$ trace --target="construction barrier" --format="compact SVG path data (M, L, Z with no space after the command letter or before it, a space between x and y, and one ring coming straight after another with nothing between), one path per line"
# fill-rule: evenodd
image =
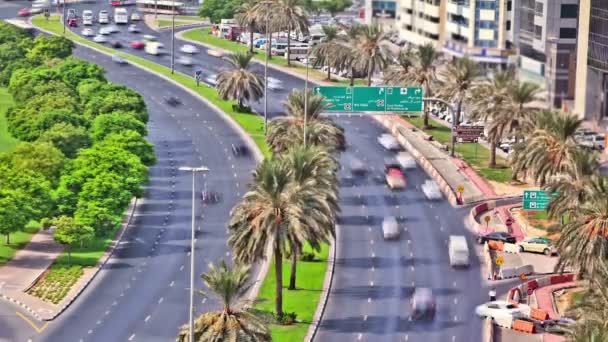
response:
M519 253L519 246L515 244L509 243L504 243L504 252L509 253Z
M535 324L531 322L520 320L514 320L512 324L512 329L518 331L526 333L530 333L532 334L536 332L535 328Z
M540 321L546 320L549 318L549 314L544 310L541 309L531 308L530 314L530 318L534 319L535 320L542 320Z
M517 268L501 268L499 273L499 277L502 279L505 279L517 277L520 275L516 272Z
M528 264L529 265L525 265L518 267L517 266L516 272L520 275L524 274L528 275L534 273L534 269L532 265Z
M555 275L550 277L550 283L551 285L563 283L568 282L570 282L574 280L574 274L564 274L560 275Z

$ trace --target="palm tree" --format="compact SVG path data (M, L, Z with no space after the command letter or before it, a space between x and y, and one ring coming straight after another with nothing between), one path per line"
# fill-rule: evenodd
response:
M365 25L353 24L346 32L346 42L344 42L340 45L336 45L336 55L338 58L336 68L339 70L350 69L350 86L354 86L354 79L356 74L360 69L357 53L357 46L359 42L359 37Z
M563 225L560 231L561 233L555 244L560 257L556 266L556 270L562 271L569 267L579 270L579 274L583 276L590 276L606 267L606 261L608 257L608 193L604 192L595 193L584 203L569 213L570 217L569 221Z
M436 70L439 54L431 43L428 43L417 48L413 55L412 66L406 70L402 75L394 75L394 81L400 83L405 83L421 87L423 88L424 97L432 97L433 84L437 79ZM424 127L429 128L429 110L428 106L424 106Z
M305 209L312 216L320 218L320 222L311 221L316 225L304 226L306 240L313 250L319 251L322 243L328 243L335 235L334 227L336 216L339 210L338 201L338 183L336 173L338 169L338 163L325 148L317 146L310 146L294 145L281 157L292 171L292 176L295 186L302 189L312 188L316 189L318 201L308 203ZM290 251L292 261L290 279L288 290L296 290L296 273L298 256L302 249L302 241L294 241L295 249Z
M460 122L460 116L463 108L463 104L470 102L473 96L473 91L482 74L480 69L477 63L468 57L464 57L456 60L439 73L439 78L437 87L438 91L437 95L449 102L456 104L456 112L453 119L456 127ZM457 138L453 135L453 139Z
M397 63L393 64L389 64L384 71L384 83L390 85L406 85L403 79L403 75L407 74L410 70L413 65L414 61L414 50L408 46L407 48L401 49L397 58Z
M305 210L310 207L316 207L321 199L318 195L318 190L311 187L299 187L294 184L291 170L287 164L278 158L274 159L266 159L259 164L254 174L254 182L240 203L235 206L231 212L228 227L230 234L228 242L233 251L233 255L236 261L250 263L265 258L266 247L271 244L274 256L276 282L275 287L275 294L276 298L275 309L278 317L282 317L283 313L282 300L282 266L283 256L292 251L296 251L300 242L306 240L307 227L314 226L324 219L317 217L318 213Z
M552 111L544 111L537 114L533 124L534 128L526 143L520 148L515 150L512 157L512 166L514 174L524 174L530 177L538 184L542 186L548 184L553 177L566 173L576 167L577 157L580 149L573 135L583 122L578 117L570 114Z
M289 95L287 100L284 104L287 114L287 116L277 118L270 121L266 141L274 153L282 153L295 143L303 141L304 127L304 90L294 89ZM344 130L331 119L322 117L321 114L326 108L323 102L323 97L319 95L314 95L310 89L307 96L306 135L307 144L323 146L329 150L334 151L343 149L345 145L345 139Z
M291 33L294 32L300 33L305 35L308 34L308 20L306 11L300 0L269 0L270 4L259 7L261 15L265 17L271 16L272 26L279 30L287 30L287 65L290 66L290 53Z
M242 309L242 303L238 299L248 290L249 267L241 266L228 267L222 259L217 267L210 263L207 272L202 275L203 281L206 286L220 302L224 306L221 310L202 314L194 322L194 335L195 341L203 342L210 341L235 341L260 342L271 341L270 331L261 319L247 311ZM179 328L177 342L183 342L189 341L189 325L184 325ZM207 296L204 292L199 291L203 296Z
M250 34L249 45L250 53L254 55L254 32L256 28L256 24L258 19L255 7L259 0L245 0L241 5L238 13L234 16L239 24L239 26L247 28Z
M470 116L471 120L481 120L485 122L486 126L486 133L491 146L490 147L491 155L489 165L492 168L496 167L496 148L503 136L505 127L501 125L502 121L498 119L503 110L504 104L507 100L508 94L508 90L514 79L514 75L512 71L501 71L496 73L490 78L476 84L472 98Z
M345 54L349 52L349 50L339 39L338 34L338 30L335 26L323 25L322 27L325 37L323 41L315 46L311 52L311 54L317 59L313 62L315 66L323 65L327 66L327 80L331 81L331 69L334 68L339 69L343 63Z
M264 83L261 77L256 73L250 70L249 71L252 54L239 52L231 55L228 59L232 67L230 70L226 70L219 73L217 81L217 89L221 99L224 100L230 99L238 101L239 110L243 110L243 101L258 101L263 95Z
M365 25L359 30L358 40L355 46L356 46L355 54L359 64L359 66L367 72L367 76L368 86L371 86L371 79L377 67L384 68L387 62L387 57L389 53L388 43L389 41L389 37L379 25Z
M550 218L557 219L562 217L580 206L596 193L608 193L608 184L606 184L605 178L598 175L599 165L596 154L580 150L575 155L571 165L566 172L555 177L551 181L545 189L548 193L555 194L548 206L547 211Z

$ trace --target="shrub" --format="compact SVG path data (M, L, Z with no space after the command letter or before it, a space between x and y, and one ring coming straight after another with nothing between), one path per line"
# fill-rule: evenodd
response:
M294 311L289 313L283 313L283 315L277 316L276 317L277 322L281 325L292 325L296 323L296 319L297 315Z

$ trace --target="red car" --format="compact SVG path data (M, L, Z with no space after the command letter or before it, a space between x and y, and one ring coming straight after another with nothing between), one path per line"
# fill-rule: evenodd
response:
M70 18L72 19L68 19L68 26L71 27L78 27L77 20L74 18Z
M21 17L26 17L31 15L31 9L27 8L23 8L18 11L17 15Z
M133 49L143 49L145 45L143 42L139 41L134 41L130 44Z
M385 172L386 182L388 186L391 190L401 189L405 188L407 183L404 175L402 171L398 168L388 167Z

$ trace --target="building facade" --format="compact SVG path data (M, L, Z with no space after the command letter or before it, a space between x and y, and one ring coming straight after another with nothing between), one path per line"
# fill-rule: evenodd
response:
M430 43L439 48L443 39L445 24L445 1L437 0L398 0L397 20L395 25L401 39L413 45L422 45Z
M608 0L580 0L576 73L576 87L574 111L582 118L592 121L603 127L608 127Z
M365 23L369 25L373 24L377 24L382 26L386 31L392 31L396 29L397 1L395 0L365 0L364 5L365 3Z

